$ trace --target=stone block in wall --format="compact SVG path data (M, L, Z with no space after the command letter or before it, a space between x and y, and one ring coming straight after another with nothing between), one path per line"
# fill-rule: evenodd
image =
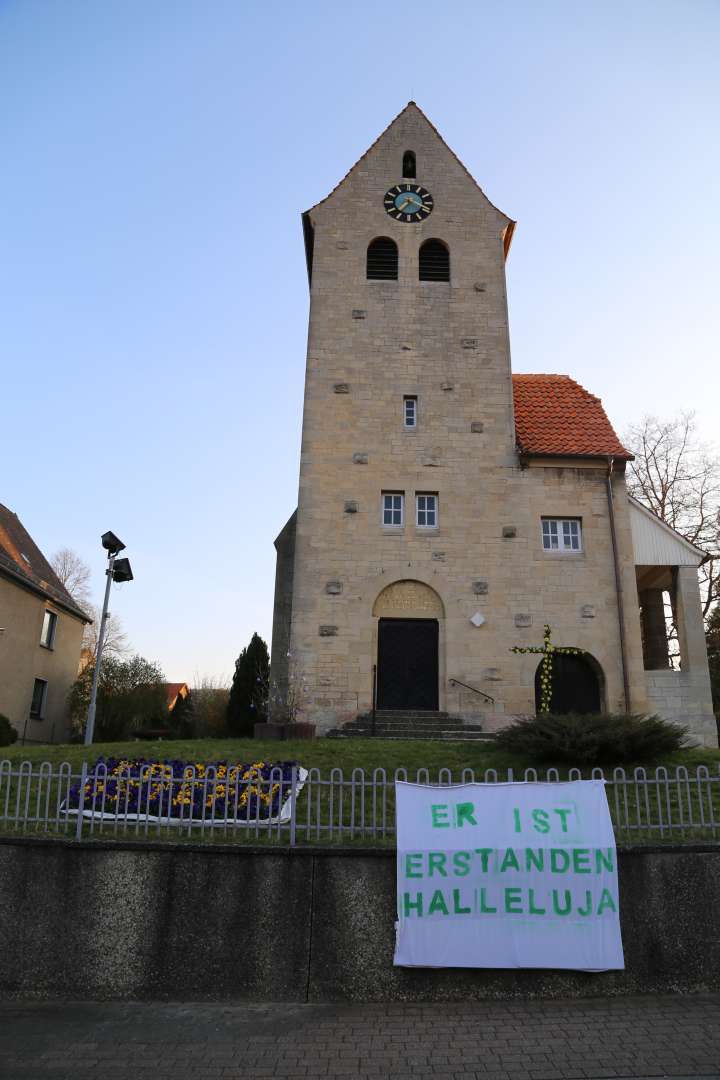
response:
M366 319L367 315L367 311L362 309L352 309L352 318L356 320L361 320Z
M502 538L515 538L517 535L517 527L512 525L507 525L502 527Z
M501 681L501 677L500 670L495 667L490 667L483 670L482 675L482 679L486 681Z
M325 586L325 592L330 595L338 595L342 593L343 589L343 582L336 580L328 581Z
M357 452L353 454L352 460L354 464L363 465L368 465L368 452Z
M486 595L488 592L488 582L484 580L477 580L472 583L473 592L477 595Z
M581 607L581 614L582 618L595 618L595 606L590 604L586 604Z
M478 344L478 339L473 337L461 338L461 345L462 349L469 350L473 350L477 348Z
M528 613L517 613L514 617L514 625L519 628L532 626L532 615Z
M333 387L333 392L336 394L349 394L350 390L350 385L347 383L335 383Z
M443 551L434 551L431 555L432 561L436 561L445 562L446 558L446 553Z
M344 512L347 513L353 514L357 513L359 508L357 501L353 500L346 500L344 503Z
M471 433L484 433L484 423L479 421L472 421L471 424Z
M319 636L326 637L333 636L337 636L338 632L338 627L335 625L329 625L325 624L319 626Z

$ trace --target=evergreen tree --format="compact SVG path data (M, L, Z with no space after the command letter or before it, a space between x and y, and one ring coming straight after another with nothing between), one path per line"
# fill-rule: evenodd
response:
M266 720L269 673L269 655L267 645L258 634L254 633L249 645L243 649L237 661L227 709L227 726L229 734L235 737L253 737L253 724Z

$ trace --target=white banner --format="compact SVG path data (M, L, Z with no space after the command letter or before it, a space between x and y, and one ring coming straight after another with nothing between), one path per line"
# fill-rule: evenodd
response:
M595 971L624 968L620 923L615 840L602 779L559 783L468 784L442 787L396 782L397 846L397 907L395 965L433 967L553 968Z

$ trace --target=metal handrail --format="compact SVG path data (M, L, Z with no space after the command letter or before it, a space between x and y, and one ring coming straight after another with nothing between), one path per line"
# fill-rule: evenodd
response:
M495 703L495 699L484 692L474 687L455 678L449 678L448 681L451 686L456 685L461 686L479 695L494 705Z

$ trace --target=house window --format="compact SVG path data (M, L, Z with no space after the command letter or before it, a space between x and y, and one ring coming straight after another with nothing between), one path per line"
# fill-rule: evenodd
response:
M405 151L403 158L403 178L416 178L416 157L414 152L410 151Z
M34 719L40 720L44 717L47 689L47 681L36 677L34 681L33 694L30 709L30 717Z
M45 647L51 649L54 647L54 643L57 623L57 616L55 613L45 610L41 634L40 644Z
M437 528L438 520L437 494L416 494L416 526L426 528Z
M403 409L404 427L408 429L414 429L417 425L417 397L413 396L406 396L403 400Z
M437 239L428 239L419 247L419 281L450 282L450 261L449 248L441 241Z
M391 492L382 494L382 525L390 527L399 527L404 525L404 493Z
M398 249L396 244L392 239L385 237L379 237L370 243L367 250L366 275L368 280L398 280Z
M542 530L543 548L547 551L570 552L582 552L582 535L580 519L552 519L544 518L542 522Z

